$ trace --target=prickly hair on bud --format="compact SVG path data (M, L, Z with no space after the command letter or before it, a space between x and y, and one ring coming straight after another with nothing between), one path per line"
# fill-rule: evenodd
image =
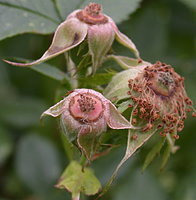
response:
M65 134L70 142L76 142L78 146L87 157L90 161L92 159L96 149L99 137L102 133L106 132L107 126L113 129L126 129L133 128L127 120L119 113L114 105L100 93L90 89L76 89L70 94L61 101L44 112L41 117L48 115L55 117L60 117L61 125L63 129Z
M107 98L112 99L116 99L117 103L123 100L128 102L127 109L131 109L131 116L133 125L141 127L141 133L150 131L155 128L160 135L160 136L170 138L173 140L179 139L178 132L183 131L184 125L184 121L187 117L187 112L194 112L194 108L192 106L192 102L187 95L184 86L184 78L177 74L171 66L161 62L157 62L153 64L143 62L138 63L138 66L130 66L129 69L122 72L114 76L112 80L105 90L104 94ZM119 62L123 63L125 59L120 58L116 58Z

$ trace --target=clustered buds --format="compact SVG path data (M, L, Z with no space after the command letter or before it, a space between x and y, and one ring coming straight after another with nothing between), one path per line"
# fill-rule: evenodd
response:
M47 110L42 114L42 117L48 115L55 117L60 116L61 125L66 135L70 142L77 140L77 144L79 148L80 148L90 160L92 155L91 155L82 143L84 137L88 138L90 137L94 138L98 136L106 131L107 125L113 129L123 129L134 128L130 124L117 110L114 105L101 94L100 93L90 89L76 89L61 101ZM91 141L87 146L90 146Z
M184 121L187 117L187 112L193 111L192 102L188 97L184 88L184 78L177 74L171 66L160 62L145 67L143 71L134 79L130 79L128 84L129 88L128 94L130 97L133 103L128 106L134 108L132 113L133 117L132 122L135 125L142 121L145 124L142 129L143 132L147 132L153 128L156 128L160 130L159 132L161 136L166 136L166 134L172 134L174 139L178 139L180 137L176 134L184 129Z

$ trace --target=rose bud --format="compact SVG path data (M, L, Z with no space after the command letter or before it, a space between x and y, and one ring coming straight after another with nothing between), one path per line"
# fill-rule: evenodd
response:
M89 53L92 58L92 72L94 73L101 64L105 56L110 49L115 38L119 42L123 45L128 48L139 58L139 53L133 42L125 35L119 31L115 23L111 18L106 15L102 13L101 5L95 3L91 3L82 10L76 10L69 15L65 21L58 26L55 32L53 40L51 45L41 58L33 62L29 63L18 63L5 60L4 61L10 64L18 66L29 66L33 65L38 64L58 55L63 53L79 45L85 40L88 42Z
M117 110L113 104L100 93L90 89L76 89L57 104L51 107L43 113L41 117L48 115L55 117L60 116L61 125L65 134L70 142L77 140L77 145L87 157L90 161L93 155L92 149L94 148L94 143L98 136L102 133L106 132L107 125L113 129L125 129L134 128L130 124Z
M161 136L168 136L174 140L179 138L178 134L184 127L184 121L187 117L187 112L191 112L195 113L192 102L187 95L184 86L184 78L177 74L171 66L161 62L156 62L155 64L151 64L140 60L135 60L127 58L129 57L114 56L113 58L117 60L119 64L125 68L130 68L114 76L112 80L106 88L104 94L109 100L115 97L122 102L122 100L128 101L127 108L132 109L131 118L135 125L141 127L141 132L148 132L152 130L157 130Z

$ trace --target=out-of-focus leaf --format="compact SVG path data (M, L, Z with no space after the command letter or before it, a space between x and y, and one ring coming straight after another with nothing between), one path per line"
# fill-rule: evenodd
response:
M58 17L53 3L52 0L43 0L45 1L35 0L31 1L27 0L23 1L24 0L0 0L0 27L1 25L0 34L0 40L19 34L29 32L33 33L48 34L53 32L57 26L58 23L60 22Z
M135 153L137 149L138 149L147 141L153 136L156 131L156 129L148 132L141 132L138 130L130 130L129 128L127 142L127 146L126 151L124 156L116 168L109 181L108 182L100 195L101 196L107 192L116 176L117 176L117 174L122 165ZM135 138L137 139L134 139Z
M52 144L48 141L44 139L39 136L33 135L27 135L21 139L16 150L16 170L18 174L21 179L29 188L35 192L42 193L44 193L48 191L59 175L61 168L60 166L59 155L57 151Z
M171 154L171 146L168 144L163 153L163 155L161 165L160 170L163 170L165 167L168 161Z
M170 12L167 6L166 5L160 1L156 3L152 2L149 2L149 4L146 4L146 8L142 10L139 11L141 11L135 19L131 18L123 23L120 30L126 34L128 36L132 38L137 47L140 52L141 58L142 58L149 61L154 62L161 59L165 59L165 55L164 54L167 49L168 35L168 28ZM126 53L128 54L124 48L123 50L120 46L120 51L122 55ZM145 33L145 38L144 36Z
M100 182L98 180L95 176L90 168L86 168L82 169L82 166L78 163L76 161L72 161L69 165L65 170L62 175L57 185L55 186L61 189L66 189L71 192L73 197L75 197L79 195L82 192L87 195L93 195L97 193L100 190L101 186Z
M132 13L138 8L141 1L142 0L121 0L120 4L118 0L94 0L93 2L101 4L103 7L103 12L113 18L113 20L117 23L121 22L123 20L127 19L128 15ZM77 0L74 0L70 2L67 0L56 0L58 9L60 10L61 15L63 19L72 11L79 8L83 8L89 3L93 1L87 0L82 1L78 2ZM69 13L68 11L69 9Z
M35 66L33 66L29 67L29 68L46 76L55 80L67 83L69 83L68 76L62 71L56 67L53 66L49 64L43 63L40 64ZM18 62L27 63L32 61L21 58L16 58L14 59Z
M11 139L6 130L7 129L4 129L1 125L0 127L0 167L3 164L6 159L10 154L12 150L12 143Z
M25 127L32 126L39 123L40 114L42 113L45 107L42 101L36 99L24 98L26 97L22 98L18 98L10 99L6 99L6 101L2 101L0 105L0 111L1 109L0 116L0 120L16 127Z
M151 150L147 155L144 162L143 166L142 171L144 171L154 159L156 156L156 155L160 153L160 151L164 144L165 140L163 139L161 140L156 144L154 146Z
M162 189L159 183L155 178L155 177L147 172L146 172L142 174L139 170L135 171L132 170L132 172L128 173L124 181L119 184L119 187L115 188L115 190L112 190L112 199L115 200L123 200L127 199L142 200L157 200L155 199L163 200L167 199L167 196Z
M196 1L194 0L179 0L190 8L196 11Z

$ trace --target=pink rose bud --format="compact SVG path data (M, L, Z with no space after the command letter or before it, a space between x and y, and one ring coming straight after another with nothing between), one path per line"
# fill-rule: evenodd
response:
M108 16L102 13L102 9L101 5L95 3L91 3L82 10L76 10L69 15L66 20L59 25L56 30L54 36L51 46L49 48L40 59L30 63L18 63L5 60L4 61L10 64L18 66L29 66L41 63L47 60L65 52L79 45L85 40L88 42L89 52L92 58L92 72L95 73L96 69L101 65L106 55L110 49L115 38L123 45L128 48L139 58L139 52L134 44L129 38L119 31L114 21Z
M77 138L77 144L90 160L91 153L89 149L89 145L90 147L94 141L93 140L102 133L106 132L107 125L113 129L125 129L134 128L117 110L113 104L100 93L90 89L75 89L70 95L66 97L61 101L44 112L41 117L48 115L55 117L60 116L61 125L69 141L73 141ZM86 143L87 137L89 141Z

